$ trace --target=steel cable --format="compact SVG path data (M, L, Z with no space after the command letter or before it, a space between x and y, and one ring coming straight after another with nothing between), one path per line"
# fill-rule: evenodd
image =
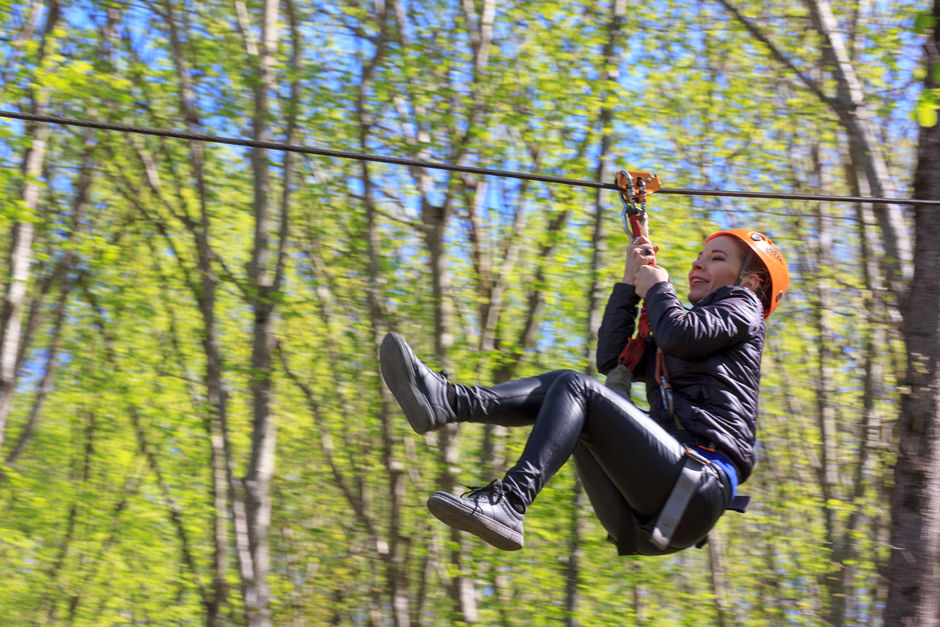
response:
M54 115L26 113L0 110L0 117L33 122L73 126L186 140L292 152L334 158L386 163L418 168L436 169L489 176L518 179L580 187L621 191L615 184L545 175L414 159L378 155L342 150L320 148L269 141L263 141L153 128L117 123L63 117ZM783 193L710 189L663 188L655 193L681 195L841 202L851 202L875 204L926 205L940 206L940 200L932 200L829 195L798 193Z

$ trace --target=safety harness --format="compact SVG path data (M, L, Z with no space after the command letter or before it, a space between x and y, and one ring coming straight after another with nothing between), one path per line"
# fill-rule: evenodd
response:
M687 507L698 486L704 467L712 463L710 461L691 448L686 448L684 462L681 472L655 522L650 539L653 544L663 550L667 549Z
M713 462L705 457L694 448L686 447L683 464L679 477L673 487L664 505L655 519L650 535L650 541L661 550L666 550L671 543L674 534L688 505L695 493L706 466L713 465ZM744 513L749 505L750 496L735 494L725 509ZM695 546L701 548L707 541L707 537Z
M704 468L713 463L691 447L686 447L681 473L653 524L649 540L662 551L667 549L687 507L698 487ZM618 188L623 207L621 216L624 230L636 241L640 237L648 237L648 220L645 209L647 193L655 192L661 188L659 177L648 172L619 170L615 176L615 183ZM619 356L620 365L614 381L608 376L608 385L629 399L629 380L643 356L651 331L645 303L637 322L635 335L629 340ZM672 390L663 352L658 347L655 359L655 378L660 387L664 407L673 415L674 409ZM744 513L751 498L736 494L727 508ZM704 546L707 538L697 546Z

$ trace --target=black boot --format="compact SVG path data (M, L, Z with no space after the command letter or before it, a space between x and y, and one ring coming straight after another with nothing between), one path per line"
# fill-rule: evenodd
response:
M422 434L456 420L456 415L448 400L447 381L443 376L430 370L424 363L417 359L410 347L399 334L393 332L385 335L380 350L380 365L384 380L400 405L411 426L417 433Z
M436 492L428 500L427 505L432 514L448 525L456 529L473 533L497 548L508 551L521 549L524 544L523 515L510 502L509 493L500 480L496 479L486 486L471 489L459 497L443 492Z

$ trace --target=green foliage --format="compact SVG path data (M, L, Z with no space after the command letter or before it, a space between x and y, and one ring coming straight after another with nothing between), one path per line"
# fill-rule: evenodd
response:
M936 20L932 14L928 11L921 11L915 16L914 29L915 33L920 34L925 34L936 26Z
M275 295L278 342L269 371L252 365L253 291L248 284L256 224L251 155L239 147L202 145L202 189L196 148L175 140L52 128L35 211L21 201L28 128L0 126L3 254L17 220L36 223L28 298L36 314L1 452L5 459L27 426L54 341L61 343L33 437L0 481L0 624L202 624L213 588L216 516L224 518L221 623L244 623L230 494L220 513L213 502L214 403L208 387L208 323L219 341L232 474L239 486L253 454L252 380L270 374L277 436L270 525L272 610L275 624L393 624L395 590L415 624L451 624L465 619L449 588L459 575L474 587L479 624L555 625L570 617L565 579L574 519L578 529L577 610L578 624L716 625L720 619L744 625L821 623L831 600L826 580L844 569L854 618L878 617L884 592L873 584L886 557L886 479L891 468L890 421L898 409L898 340L882 287L871 285L856 207L655 195L649 201L652 234L681 294L688 265L710 231L746 223L769 234L792 263L792 291L768 324L756 472L740 490L756 499L747 516L727 515L717 527L717 566L707 549L664 558L618 558L566 466L541 494L526 519L526 550L501 555L474 539L454 537L426 513L423 500L447 480L475 485L501 473L522 449L526 432L461 425L444 457L439 435L415 436L379 380L376 343L389 328L403 332L422 357L471 385L559 368L591 369L591 290L603 301L621 274L624 248L616 196L602 192L602 238L595 242L596 197L586 190L311 157L296 158L287 214L281 212L284 154L268 153L271 251L283 219L288 232L283 285ZM665 2L654 15L628 10L612 61L604 58L612 3L496 3L490 47L481 49L480 2L405 2L397 15L376 15L382 3L303 3L295 6L301 58L296 67L284 2L269 117L271 139L286 139L290 104L298 106L296 143L595 179L602 136L609 133L608 170L625 167L657 171L666 186L850 193L845 138L834 116L715 5ZM231 2L125 6L80 1L48 39L0 1L5 40L4 101L29 109L38 90L48 89L50 111L132 123L250 137L256 75ZM892 6L837 5L838 19L853 19L853 44L864 90L885 103L874 112L898 187L908 184L915 128L899 119L935 122L939 99L928 89L916 105L901 17L913 4ZM779 45L834 91L803 3L743 3ZM821 452L834 455L838 486L821 481ZM850 556L833 566L833 542L845 539ZM79 192L83 164L93 177L85 203ZM204 234L212 253L205 276L199 237ZM215 286L214 310L206 317L206 279ZM61 336L55 336L55 304L65 302ZM719 566L728 585L716 591L710 573ZM435 291L433 261L445 269L440 293ZM188 84L197 120L182 112ZM166 6L174 8L179 32L170 32ZM246 3L255 30L259 7ZM600 79L616 68L617 82Z
M915 109L917 122L920 126L927 127L933 127L937 122L938 115L937 112L940 107L940 90L935 90L925 89L919 96Z

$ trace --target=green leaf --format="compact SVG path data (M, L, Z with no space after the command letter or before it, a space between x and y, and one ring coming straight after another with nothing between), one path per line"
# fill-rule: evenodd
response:
M915 32L919 34L924 34L936 25L936 20L931 13L927 11L924 11L919 13L915 19L914 28Z
M915 114L919 125L923 127L933 127L937 122L938 118L937 111L940 107L940 90L925 90L921 95L915 107Z

